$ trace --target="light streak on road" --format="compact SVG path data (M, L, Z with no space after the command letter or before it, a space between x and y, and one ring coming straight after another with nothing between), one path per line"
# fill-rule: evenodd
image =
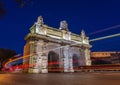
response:
M8 67L6 66L12 62L25 58L29 57L30 56L34 55L33 53L32 55L28 55L19 57L20 58L13 59L5 63L4 67ZM48 63L49 65L54 64L58 64L60 62L50 62ZM73 63L79 62L77 61L83 62L85 60L74 60ZM64 62L63 61L63 63L64 63Z
M33 55L25 55L27 56L22 56L15 59L12 59L11 61L11 59L7 62L5 63L4 67L7 67L8 64L12 62L16 61L23 58L26 58Z

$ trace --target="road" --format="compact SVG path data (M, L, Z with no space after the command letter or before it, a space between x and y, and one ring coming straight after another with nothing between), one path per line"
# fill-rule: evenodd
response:
M0 85L119 85L120 83L120 73L106 72L102 72L100 73L57 73L41 74L0 74Z

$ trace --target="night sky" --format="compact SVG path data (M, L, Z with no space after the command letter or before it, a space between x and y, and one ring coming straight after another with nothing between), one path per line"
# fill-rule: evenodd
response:
M25 44L25 42L24 38L27 33L29 33L29 29L36 21L38 16L42 15L44 19L45 24L46 24L52 27L59 28L59 22L63 20L66 20L68 24L69 30L74 33L79 34L80 34L81 30L84 29L87 35L91 39L108 35L117 34L115 33L120 33L120 26L116 27L114 26L119 25L120 25L120 0L23 0L23 2L15 2L15 0L0 0L2 3L1 7L3 7L5 8L5 12L0 19L0 48L6 48L14 50L18 53L22 54L23 52L23 48ZM120 36L118 37L116 37L104 40L93 42L89 43L93 46L91 50L94 51L120 51ZM103 31L105 30L103 29L109 29L110 27L114 27L110 30Z

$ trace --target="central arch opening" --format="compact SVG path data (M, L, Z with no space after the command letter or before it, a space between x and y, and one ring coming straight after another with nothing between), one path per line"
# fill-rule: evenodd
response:
M59 54L55 53L57 52L51 51L48 53L48 72L53 73L55 72L59 72Z

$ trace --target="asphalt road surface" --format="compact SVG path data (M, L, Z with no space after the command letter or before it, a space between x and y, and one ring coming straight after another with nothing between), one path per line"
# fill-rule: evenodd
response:
M0 85L120 85L120 72L115 73L111 72L102 72L100 73L57 73L41 74L0 74Z

